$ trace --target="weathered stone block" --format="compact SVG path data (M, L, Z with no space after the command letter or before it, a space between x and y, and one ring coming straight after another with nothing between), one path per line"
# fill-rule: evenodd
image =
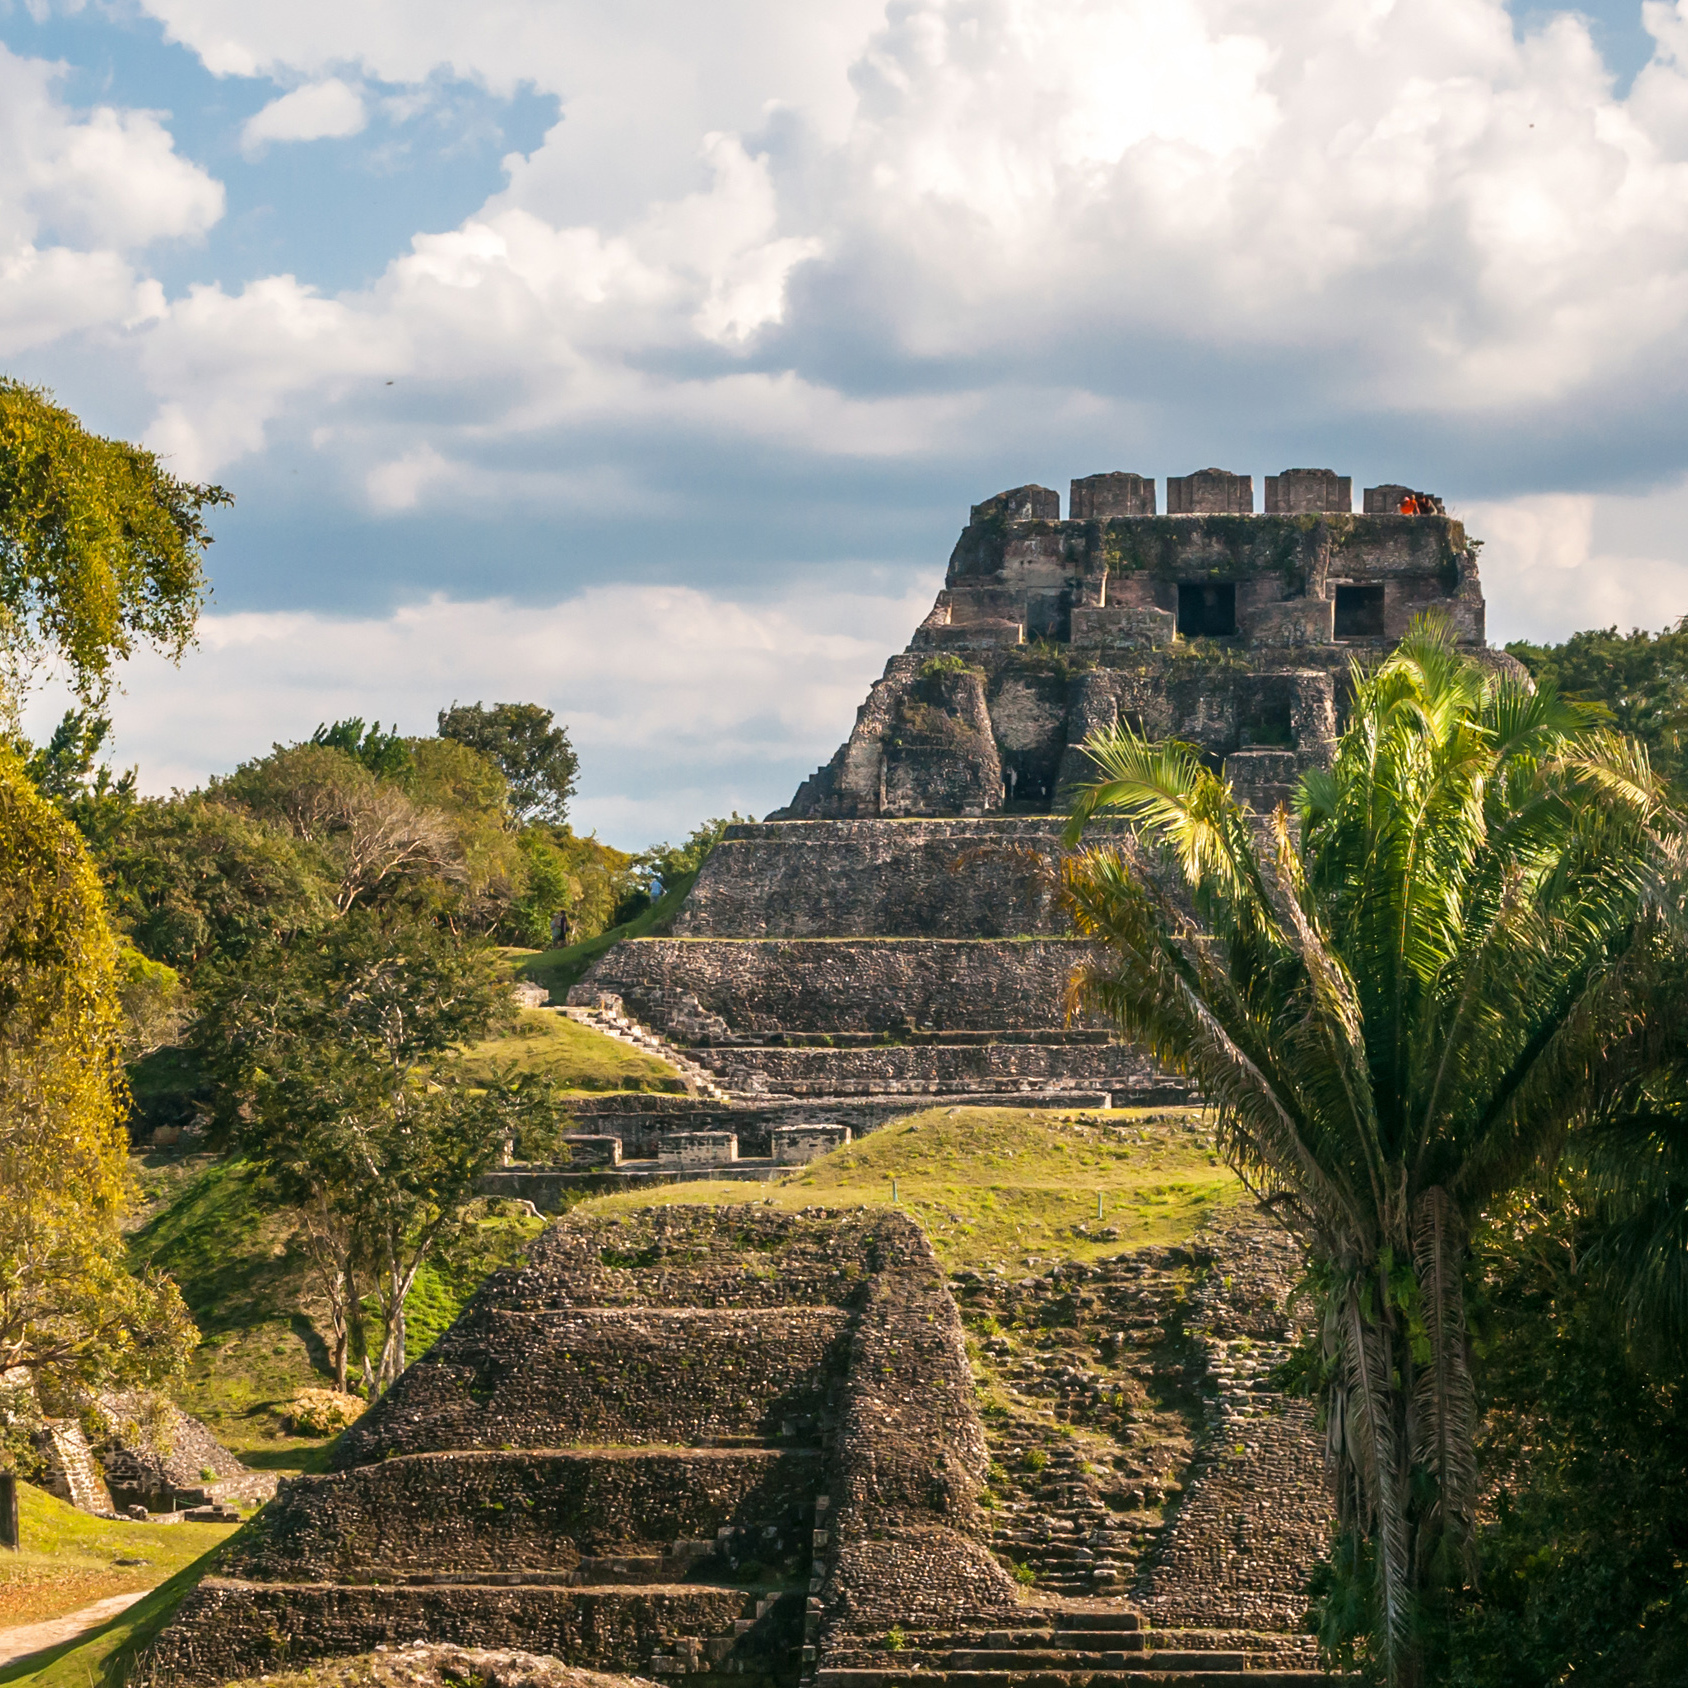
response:
M849 1143L852 1135L850 1127L840 1124L814 1124L777 1127L772 1132L773 1157L777 1164L792 1165L806 1164Z
M1075 647L1117 650L1151 649L1169 646L1174 639L1176 617L1170 610L1108 604L1104 606L1074 608L1070 615L1071 643Z
M1328 469L1290 469L1265 479L1265 510L1267 514L1347 513L1352 511L1352 482L1349 476L1340 476Z
M1069 519L1075 521L1097 520L1118 517L1153 516L1156 512L1156 494L1154 478L1126 472L1109 472L1075 479L1070 484Z
M736 1134L728 1131L697 1131L666 1134L659 1142L659 1160L664 1166L693 1167L734 1163L738 1158L738 1140Z
M1171 515L1192 514L1250 514L1253 510L1252 477L1216 468L1210 468L1180 477L1167 477L1167 513Z
M970 520L974 525L993 520L1014 521L1059 521L1059 493L1034 483L997 494L970 509Z
M605 1134L569 1133L561 1138L569 1150L569 1166L576 1170L620 1166L623 1158L623 1144L619 1136Z

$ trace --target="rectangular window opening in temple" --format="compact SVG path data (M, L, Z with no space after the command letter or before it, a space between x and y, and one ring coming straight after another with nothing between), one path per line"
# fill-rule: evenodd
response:
M1384 636L1384 586L1339 585L1335 588L1334 637L1339 640Z
M1184 637L1231 637L1237 632L1235 615L1236 589L1233 583L1199 583L1181 582L1178 587L1178 607L1177 632Z

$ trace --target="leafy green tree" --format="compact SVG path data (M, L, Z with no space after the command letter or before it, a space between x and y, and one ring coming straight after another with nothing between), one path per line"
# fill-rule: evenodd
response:
M1591 1688L1672 1688L1688 1679L1688 1372L1682 1346L1635 1340L1601 1270L1589 1267L1604 1225L1582 1179L1573 1173L1500 1203L1473 1237L1474 1323L1483 1343L1477 1377L1482 1465L1490 1476L1479 1534L1483 1578L1431 1631L1426 1677L1444 1688L1537 1688L1546 1683L1586 1683Z
M409 742L395 731L383 734L378 720L366 728L362 718L354 717L328 725L319 724L308 743L341 750L380 778L403 778L410 770L412 762Z
M56 805L77 827L97 859L102 861L137 800L134 768L114 777L110 768L97 760L112 731L110 719L90 709L67 710L45 746L32 746L19 736L13 743L38 791Z
M189 975L213 954L236 957L261 941L307 929L332 916L338 881L328 858L287 831L239 808L197 795L139 801L111 846L107 863L109 894L115 916L145 956Z
M566 728L554 723L553 712L537 704L501 703L488 708L480 703L461 705L456 703L438 713L439 737L459 741L491 757L509 780L511 810L519 821L559 825L565 820L568 802L574 791L579 765Z
M559 1110L548 1082L501 1071L468 1078L455 1068L454 1050L514 1023L514 1002L495 950L423 922L394 920L378 911L355 911L322 930L256 949L240 962L211 971L196 1037L202 1059L221 1077L236 1142L267 1169L282 1197L300 1215L303 1239L331 1308L337 1381L344 1388L348 1359L363 1356L369 1391L383 1391L406 1364L405 1301L424 1262L463 1228L474 1199L474 1180L501 1160L513 1138L541 1154L555 1145ZM385 1338L372 1364L361 1327L363 1300L372 1295L380 1308Z
M498 930L511 944L544 950L552 945L559 916L565 923L582 899L581 883L569 870L568 857L542 828L532 827L523 830L517 842L524 862L523 885L506 910Z
M121 1224L128 1198L120 1052L119 953L107 923L98 880L76 831L38 793L13 754L0 749L0 1192L0 1375L18 1370L51 1394L102 1385L163 1382L179 1373L198 1338L174 1284L165 1278L131 1275L125 1265Z
M396 782L383 780L346 752L324 744L275 749L269 756L243 765L227 778L213 782L207 795L290 831L301 843L313 847L330 865L336 882L332 902L339 913L383 899L405 883L424 878L461 879L464 871L459 843L449 822L439 811L417 803Z
M1616 727L1646 744L1654 768L1681 793L1688 792L1688 621L1688 617L1656 633L1638 629L1621 636L1615 627L1578 632L1556 647L1514 641L1505 648L1538 679L1552 684L1562 696L1598 703L1610 711Z
M222 487L190 483L167 473L153 452L89 433L44 391L0 377L0 698L13 711L29 672L42 657L55 654L66 663L72 685L84 700L98 704L110 689L113 664L129 658L140 641L177 658L189 643L207 588L202 559L211 538L204 511L233 501Z
M1314 1261L1325 1421L1350 1565L1375 1579L1373 1659L1395 1685L1420 1682L1423 1603L1470 1572L1476 1507L1475 1407L1466 1324L1467 1239L1483 1211L1541 1163L1619 1077L1647 1066L1644 1005L1662 942L1655 889L1670 867L1657 830L1670 821L1640 747L1596 727L1589 710L1462 659L1444 627L1420 624L1374 675L1355 673L1353 707L1330 770L1306 776L1296 816L1254 817L1188 745L1154 745L1118 729L1086 743L1103 776L1081 793L1068 837L1076 845L1093 815L1122 816L1126 833L1073 854L1060 868L1064 905L1097 956L1074 975L1072 1006L1102 1012L1171 1068L1191 1075L1218 1110L1218 1135L1228 1162L1306 1244Z

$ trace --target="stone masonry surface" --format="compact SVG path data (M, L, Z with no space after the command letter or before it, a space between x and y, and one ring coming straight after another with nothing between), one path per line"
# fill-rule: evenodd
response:
M898 1213L788 1214L753 1208L663 1208L564 1220L537 1239L524 1266L493 1275L452 1330L342 1439L335 1473L292 1479L187 1600L152 1652L158 1678L189 1684L412 1640L528 1648L580 1665L679 1676L731 1676L736 1688L781 1688L812 1663L829 1605L875 1615L875 1600L912 1613L1012 1607L1015 1587L988 1553L977 1499L986 1460L954 1306L925 1236Z
M686 992L744 1032L883 1032L919 1028L990 1031L1002 1028L1062 1027L1062 999L1070 973L1083 951L1068 939L993 940L847 939L833 941L682 939L648 938L618 944L595 965L586 982L593 989L614 990L641 1018L665 1027L668 1004Z

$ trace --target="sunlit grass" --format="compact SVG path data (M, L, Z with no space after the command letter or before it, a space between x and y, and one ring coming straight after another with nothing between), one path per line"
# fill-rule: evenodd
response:
M583 1204L577 1211L590 1212L655 1205L767 1203L788 1211L805 1207L898 1206L922 1224L944 1262L952 1268L1062 1258L1091 1259L1139 1246L1185 1241L1214 1210L1247 1199L1241 1184L1211 1151L1208 1121L1197 1110L1153 1109L1074 1112L946 1107L917 1112L799 1169L762 1181L703 1181L624 1193Z
M124 1523L92 1517L28 1483L19 1483L20 1551L0 1553L0 1628L36 1623L72 1612L109 1596L155 1587L227 1537L236 1526L185 1522L173 1525Z
M518 1072L545 1074L567 1092L589 1093L629 1089L633 1090L682 1091L685 1083L669 1063L575 1021L554 1009L522 1010L513 1032L472 1045L461 1058L470 1071L490 1071L497 1067L514 1067Z

